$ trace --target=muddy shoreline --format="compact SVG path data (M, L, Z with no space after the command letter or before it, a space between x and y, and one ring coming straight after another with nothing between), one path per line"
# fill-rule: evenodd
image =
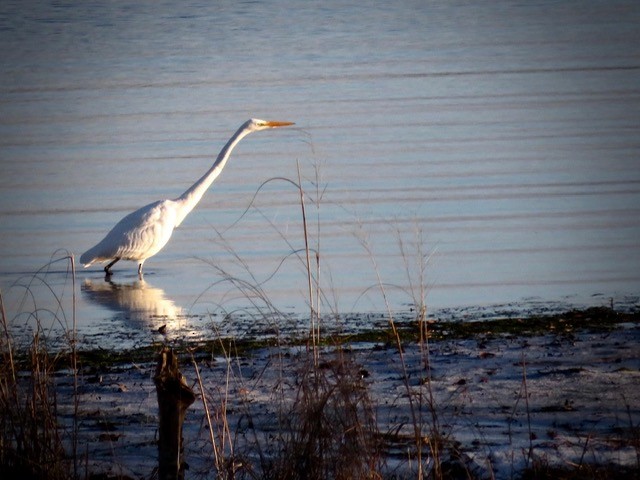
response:
M611 331L626 323L640 324L640 309L629 311L619 311L606 307L592 307L585 309L575 309L560 313L522 315L503 317L498 315L492 318L480 317L468 317L443 321L436 318L427 318L425 322L417 322L415 313L411 311L394 317L395 329L403 342L416 342L426 333L428 339L434 341L472 339L488 339L498 336L510 336L527 337L549 334L569 336L578 331L604 332ZM122 350L112 349L79 347L76 353L81 364L88 368L100 368L123 363L153 361L164 344L199 355L219 355L224 353L226 346L231 342L237 355L267 347L306 345L308 336L293 336L285 337L267 336L259 339L252 335L234 336L226 335L210 340L187 341L180 339L172 341L160 325L160 331L153 331L155 341L135 348ZM394 330L390 324L388 315L380 314L373 320L367 319L373 326L369 329L342 332L340 327L331 329L322 334L321 345L332 346L354 343L370 343L388 345L395 345ZM68 368L70 352L60 352L56 363L59 368Z
M291 444L305 419L304 400L309 398L308 382L313 379L312 394L327 399L321 417L330 422L327 431L340 432L339 415L345 404L334 404L336 393L346 391L357 415L356 424L375 445L369 456L362 454L381 478L415 478L419 457L425 470L433 472L432 447L435 438L441 448L440 461L453 478L636 478L640 461L640 397L636 394L640 379L640 312L617 312L607 308L592 308L555 315L446 322L428 320L421 325L409 319L396 325L403 353L390 328L353 334L327 336L312 358L305 342L291 340L275 345L273 339L262 341L222 338L217 341L172 345L181 356L181 371L200 397L188 412L184 429L185 459L189 467L185 478L213 478L223 464L234 471L235 478L268 478L283 465L283 454L289 460L297 458ZM69 369L68 354L55 356L52 382L56 397L56 412L67 454L92 478L152 479L157 462L157 403L153 380L156 359L163 342L135 351L78 351L78 376ZM215 463L202 396L206 397L222 463ZM326 445L327 450L344 444L345 436L339 434ZM421 437L421 457L416 456L416 431ZM202 378L201 387L196 381L195 364Z

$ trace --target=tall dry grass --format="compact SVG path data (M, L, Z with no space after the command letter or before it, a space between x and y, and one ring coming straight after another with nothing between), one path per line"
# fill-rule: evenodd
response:
M77 441L77 402L75 402L73 426L70 431L63 432L59 423L58 400L56 391L55 374L62 353L51 354L47 344L48 332L40 320L40 311L32 290L33 282L42 282L53 295L58 308L53 311L54 317L65 324L63 301L47 283L46 272L55 264L65 261L71 278L72 300L72 316L70 328L66 333L69 349L65 357L69 364L74 380L74 395L77 390L77 378L75 320L75 281L73 256L67 255L54 259L20 286L25 290L25 297L30 297L34 308L26 314L34 323L31 339L26 346L16 347L10 326L11 319L7 316L3 295L0 291L0 322L2 329L0 340L0 354L2 361L0 372L0 478L65 479L78 476ZM71 450L67 451L62 438L66 435L71 438Z
M305 274L309 312L309 331L306 354L299 358L294 379L295 388L274 398L280 405L276 428L279 433L269 439L272 444L269 449L256 438L252 448L258 453L260 469L248 468L249 461L238 459L242 455L234 448L227 415L229 399L228 389L219 390L211 398L198 377L210 432L227 432L211 439L214 462L222 478L381 478L384 470L384 439L391 435L378 432L375 402L371 399L367 382L361 377L363 368L343 353L349 344L332 343L330 337L323 338L321 306L327 305L325 287L320 280L321 238L319 210L325 187L320 184L318 171L311 184L316 196L311 198L303 186L298 164L298 180L275 178L263 182L283 181L294 187L299 195L300 220L302 227L301 248L281 233L290 253L298 258ZM418 228L412 251L398 232L398 242L409 286L408 293L417 311L415 321L420 332L419 340L421 352L418 369L422 377L416 386L409 373L410 367L406 364L403 345L386 292L386 285L378 268L375 255L364 237L360 240L371 260L379 294L384 300L397 354L400 375L403 380L410 409L413 446L407 453L407 462L416 478L444 478L442 466L450 442L440 426L439 409L431 380L426 299L427 290L426 267L429 257L425 252L422 234ZM231 285L255 308L276 324L286 318L269 299L268 293L252 273L250 267L224 240L225 250L235 258L250 281L241 279L224 270L219 264L211 263L223 283ZM228 388L233 359L229 351L224 350L227 366L225 383ZM316 224L309 224L308 204L316 207ZM329 312L328 317L339 321L340 313L336 310ZM222 452L227 451L230 457L222 461ZM250 406L246 404L247 416L251 417ZM211 404L216 414L211 416ZM267 456L266 451L278 453ZM236 378L241 384L245 379Z
M331 355L319 361L318 365L307 364L299 366L297 380L298 388L286 416L280 420L285 433L281 438L280 454L268 463L265 478L293 480L309 478L314 479L375 479L382 478L383 459L374 403L361 373L361 366L355 363L339 349Z

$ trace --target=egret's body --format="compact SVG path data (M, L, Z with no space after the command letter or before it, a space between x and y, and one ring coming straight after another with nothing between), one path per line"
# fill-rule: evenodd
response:
M291 122L281 122L250 119L242 125L222 149L212 167L195 183L179 197L173 200L161 200L142 207L126 216L116 224L103 240L82 255L80 261L85 268L95 263L111 262L104 269L107 274L111 274L111 267L119 260L138 261L138 273L142 274L142 266L145 261L159 252L168 242L175 228L179 226L187 215L198 203L204 194L223 169L233 149L242 138L255 131L291 125Z

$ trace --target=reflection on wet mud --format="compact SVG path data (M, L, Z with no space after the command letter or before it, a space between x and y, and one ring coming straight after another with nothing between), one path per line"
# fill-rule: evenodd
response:
M182 316L182 308L178 306L171 300L165 297L165 290L152 286L141 278L129 283L117 282L108 279L98 282L86 279L82 286L82 292L85 298L95 304L106 308L118 314L123 315L125 320L140 324L147 327L158 328L165 324L169 328Z

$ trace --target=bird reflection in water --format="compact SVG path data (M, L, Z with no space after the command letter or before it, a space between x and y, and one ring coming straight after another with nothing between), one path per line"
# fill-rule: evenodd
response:
M176 331L180 328L178 324L184 317L181 307L177 306L173 301L165 297L164 291L147 283L144 279L139 278L130 283L111 281L108 276L104 281L95 282L85 278L82 288L83 295L91 302L123 316L126 321L133 323L136 328L144 327L163 334L169 331Z

